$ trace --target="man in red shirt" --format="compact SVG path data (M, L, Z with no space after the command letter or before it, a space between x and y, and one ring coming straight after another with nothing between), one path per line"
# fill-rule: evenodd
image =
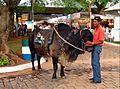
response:
M100 26L101 18L98 16L96 16L93 21L93 26L95 27L93 35L93 42L87 41L86 44L89 45L93 45L93 50L91 56L91 61L93 72L93 78L89 79L92 80L91 83L101 83L101 74L100 59L100 54L102 50L102 46L104 45L104 31L101 25Z

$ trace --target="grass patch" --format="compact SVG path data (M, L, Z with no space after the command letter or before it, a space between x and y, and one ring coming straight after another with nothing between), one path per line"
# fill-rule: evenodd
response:
M4 57L0 57L0 67L3 66L8 65L10 62L8 58Z
M21 53L22 51L22 38L17 38L19 39L15 38L17 39L12 39L7 42L8 47L14 52L17 53Z
M120 44L120 42L114 42L112 43L119 44Z
M106 42L108 42L116 44L120 44L120 41L116 41L116 42L108 40L105 39Z

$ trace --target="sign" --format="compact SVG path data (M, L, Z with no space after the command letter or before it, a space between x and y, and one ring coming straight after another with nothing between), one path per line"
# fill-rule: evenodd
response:
M21 17L18 17L18 23L21 23Z
M24 21L28 20L28 14L22 14L22 21Z

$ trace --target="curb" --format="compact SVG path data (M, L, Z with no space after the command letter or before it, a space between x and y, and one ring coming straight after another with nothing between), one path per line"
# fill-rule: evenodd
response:
M0 73L6 73L11 72L20 71L28 68L32 68L32 63L26 63L28 64L16 65L18 66L5 67L0 67ZM45 59L42 57L40 61L40 65L41 64L45 62ZM35 67L36 66L38 65L37 60L34 62Z
M120 47L120 44L118 44L107 42L103 42L106 44L107 44Z

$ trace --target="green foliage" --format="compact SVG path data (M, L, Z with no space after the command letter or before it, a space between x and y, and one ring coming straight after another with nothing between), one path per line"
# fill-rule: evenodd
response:
M78 12L82 7L79 3L73 0L68 0L70 1L66 0L64 1L65 7L65 13L71 13Z
M64 6L64 3L62 3L66 1L64 0L65 1L59 0L52 0L50 4L56 6ZM68 2L69 2L69 1L68 0Z
M35 4L34 2L33 9L34 7L34 12L44 12L45 10L45 9L44 5L36 2Z
M104 9L106 5L110 0L97 0L93 3L99 8L103 8Z
M95 5L97 7L96 10L94 9L92 10L94 13L98 13L98 14L101 12L101 10L103 10L108 2L111 0L72 0L78 2L84 10L89 10L89 5L93 6L92 5ZM95 11L94 11L95 10Z
M35 2L33 5L34 11L35 13L40 12L44 12L45 10L45 9L44 5L42 5L39 3ZM17 12L26 12L31 11L31 7L29 6L17 6L16 11Z
M10 63L8 58L4 57L0 57L0 66L4 66Z
M16 8L16 12L21 12L30 11L32 9L28 6L17 6Z
M112 43L119 44L120 46L120 41L116 42L114 42Z
M88 10L89 3L93 1L91 0L73 0L80 4L82 8L86 10L87 8Z

